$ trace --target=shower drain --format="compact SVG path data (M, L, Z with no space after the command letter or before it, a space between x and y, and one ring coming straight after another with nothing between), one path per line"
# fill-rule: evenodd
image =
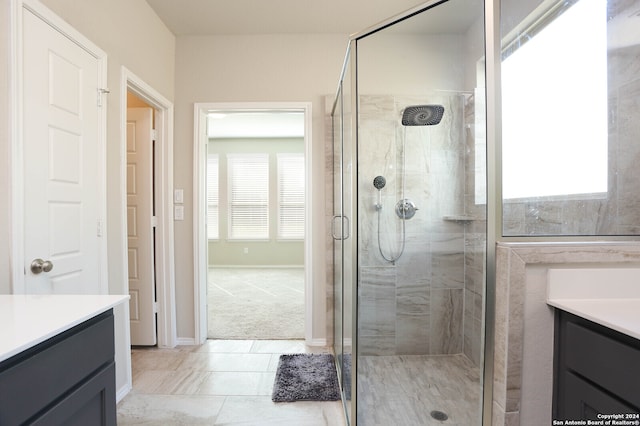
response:
M435 410L430 412L431 417L437 420L441 421L445 421L448 419L448 415L441 411Z

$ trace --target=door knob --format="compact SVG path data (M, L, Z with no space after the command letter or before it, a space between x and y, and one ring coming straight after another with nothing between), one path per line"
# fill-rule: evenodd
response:
M46 261L38 258L38 259L33 260L30 266L31 272L36 275L45 272L45 273L50 272L53 268L53 264L51 261L47 260Z

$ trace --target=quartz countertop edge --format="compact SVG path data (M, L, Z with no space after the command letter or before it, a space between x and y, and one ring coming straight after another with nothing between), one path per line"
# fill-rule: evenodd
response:
M605 298L601 299L548 299L547 304L622 333L640 340L640 298L631 298L627 299L617 298Z
M129 295L0 295L0 363L42 342L108 310L128 300Z

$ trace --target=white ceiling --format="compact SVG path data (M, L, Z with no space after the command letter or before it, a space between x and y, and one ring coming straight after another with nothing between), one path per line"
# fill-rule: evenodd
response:
M147 0L147 2L175 35L265 34L329 33L336 34L354 34L425 2L418 0L226 0Z

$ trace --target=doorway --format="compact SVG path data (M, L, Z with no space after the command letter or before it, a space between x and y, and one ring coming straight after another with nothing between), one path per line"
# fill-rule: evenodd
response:
M304 335L304 216L305 208L304 125L304 112L300 110L211 110L207 117L207 159L206 163L207 219L207 337L214 339L302 339Z
M121 77L121 164L122 200L121 219L125 232L122 239L123 273L122 282L126 284L125 292L130 293L129 284L130 270L132 266L128 248L127 221L128 216L127 199L127 145L127 112L129 93L152 109L154 126L153 138L155 142L153 151L154 177L152 184L154 197L153 205L154 263L153 270L155 285L155 296L152 307L155 318L157 342L157 347L175 347L177 342L175 303L174 244L173 208L173 104L138 77L123 66Z
M194 186L197 222L194 230L197 252L195 258L196 298L196 344L208 338L300 338L311 339L313 308L311 286L311 234L310 230L311 204L311 107L309 103L251 103L247 104L196 104L195 111L197 149L194 160L195 178ZM284 303L285 298L300 306L298 331L288 334L271 326L280 322L294 322L294 306ZM237 312L244 316L261 310L270 317L258 319L245 318L245 331L230 331L238 334L233 336L224 324L238 324ZM299 119L297 134L273 130L271 121L285 121L295 116ZM287 178L300 183L303 192L286 198ZM283 149L271 146L275 139L283 139L274 144L293 144ZM211 170L215 170L216 191L212 191ZM277 306L291 308L291 312L285 314Z
M157 308L156 304L155 259L155 160L154 109L134 93L127 91L127 236L129 284L129 307L131 344L135 346L155 346L157 342L156 317Z

